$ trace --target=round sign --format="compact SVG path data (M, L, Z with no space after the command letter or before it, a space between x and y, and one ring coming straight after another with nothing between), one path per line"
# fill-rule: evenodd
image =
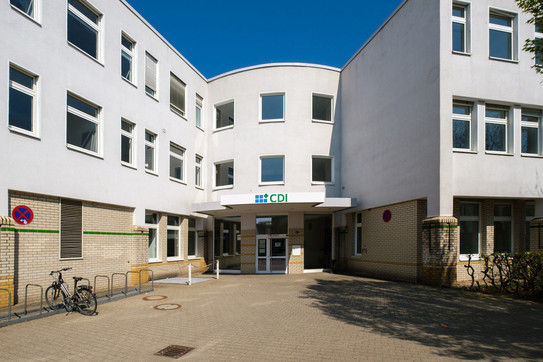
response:
M391 220L392 215L390 209L389 211L388 209L383 212L383 221L387 223Z
M19 205L14 208L12 213L12 217L17 223L22 225L26 225L32 222L34 215L33 216L33 211L28 207L24 205Z

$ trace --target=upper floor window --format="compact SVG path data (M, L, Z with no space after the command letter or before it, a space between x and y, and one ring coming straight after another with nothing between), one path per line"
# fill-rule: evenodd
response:
M68 34L68 41L92 57L98 60L100 56L99 52L100 44L100 27L101 15L96 10L92 8L85 2L78 0L68 0L68 24L67 28Z
M489 56L493 58L505 59L512 60L517 56L514 54L515 40L514 28L515 16L511 14L495 10L491 10L489 14Z
M508 152L508 131L509 109L506 107L487 105L485 112L485 137L486 151Z
M234 101L232 100L215 106L215 115L216 121L215 128L218 129L234 125Z
M472 108L471 104L458 102L454 102L453 105L453 148L460 149L471 150L471 139L472 117Z
M95 153L99 153L99 142L98 137L100 129L100 123L99 119L100 111L99 107L89 102L68 94L67 97L67 127L66 138L67 144Z
M35 20L37 20L37 1L39 0L10 0L11 5L30 17Z
M195 123L197 127L202 128L203 128L202 118L203 104L203 98L197 94L196 95L195 114Z
M312 156L312 183L333 183L333 158L328 156Z
M179 146L173 143L170 143L170 178L180 181L184 182L185 178L184 165L184 158L185 150Z
M278 94L261 94L261 121L267 122L280 121L284 121L284 93Z
M452 9L452 35L453 51L458 52L465 53L469 52L468 41L469 22L468 5L454 3Z
M8 124L10 128L24 131L37 135L36 105L37 91L37 76L31 74L10 64L9 75L9 109Z
M536 110L522 109L521 128L521 137L522 141L521 152L525 154L534 154L536 155L540 153L540 134L541 112Z
M201 156L197 155L195 157L195 186L199 188L202 188L203 183L202 182L202 162L203 158Z
M234 182L234 161L227 161L225 162L215 163L215 187L233 186Z
M185 91L186 85L178 78L172 73L170 73L170 109L181 116L185 116Z
M121 36L121 76L130 82L134 83L135 80L134 75L134 66L135 46L135 42L123 33Z
M123 119L121 121L121 160L122 162L132 166L135 164L134 155L134 151L133 153L134 147L133 145L134 141L134 131L135 125L132 123Z
M332 122L333 118L333 97L326 95L313 94L312 99L312 120L317 121Z
M284 156L266 156L260 158L260 184L273 184L284 183L284 166L285 168L284 160Z
M145 135L145 169L152 172L156 172L156 149L155 151L156 145L156 135L146 130Z
M155 98L159 97L158 96L157 78L158 74L158 62L153 56L146 52L145 69L145 89L146 93Z

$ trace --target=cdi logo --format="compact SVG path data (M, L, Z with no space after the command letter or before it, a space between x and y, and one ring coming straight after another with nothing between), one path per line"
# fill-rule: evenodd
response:
M259 204L260 203L268 203L268 200L269 199L271 203L284 203L288 202L288 194L272 194L270 195L266 194L260 195L255 195L255 203Z

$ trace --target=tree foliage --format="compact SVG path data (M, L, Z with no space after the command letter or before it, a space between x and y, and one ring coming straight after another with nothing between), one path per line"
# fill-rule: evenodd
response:
M539 33L543 33L543 0L516 0L517 5L525 12L533 16L526 22L529 24L534 24ZM543 38L538 38L534 37L526 40L524 46L524 50L534 54L534 58L537 63L533 66L537 73L543 74Z

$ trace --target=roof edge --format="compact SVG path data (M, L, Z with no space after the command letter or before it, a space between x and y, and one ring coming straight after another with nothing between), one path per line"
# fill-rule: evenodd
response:
M341 72L341 69L335 67L329 66L310 63L286 62L280 63L268 63L246 67L226 72L219 75L213 77L208 80L208 83L234 74L260 69L276 67L304 67L321 69L333 71L337 72Z

